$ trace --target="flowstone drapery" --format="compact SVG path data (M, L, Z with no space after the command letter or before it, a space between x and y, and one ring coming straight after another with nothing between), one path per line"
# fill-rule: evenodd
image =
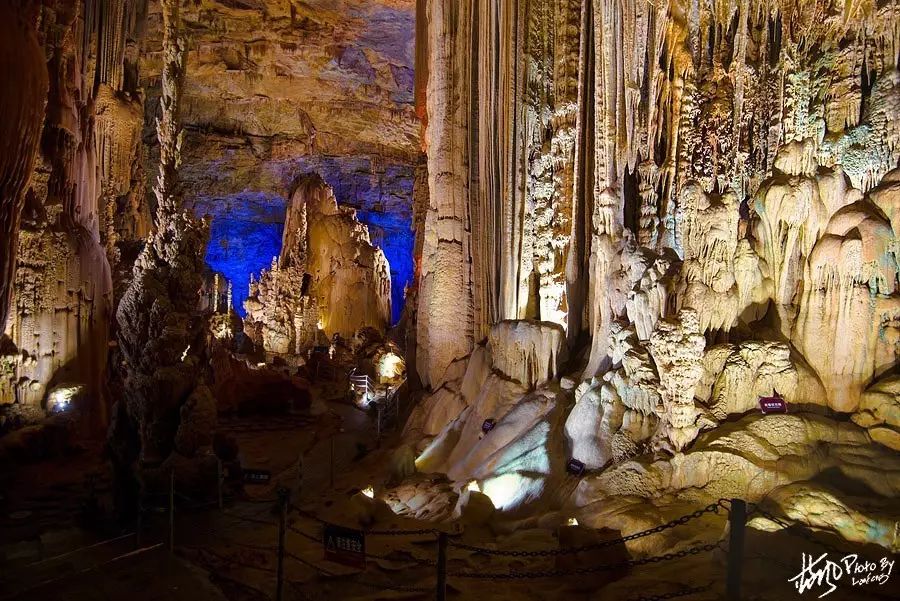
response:
M877 462L886 461L890 489L897 487L897 440L895 376L899 350L898 215L900 7L888 1L624 1L528 0L448 2L427 0L420 9L426 23L429 119L424 132L430 175L418 309L419 372L432 394L411 417L406 436L419 452L419 469L445 471L460 489L476 473L482 490L508 512L550 501L555 448L597 472L581 485L573 504L592 507L591 522L627 524L649 504L660 507L717 493L761 496L781 487L786 507L816 494L818 484L792 485L832 468L814 449L846 425L846 452L867 455L856 477L876 486ZM571 360L551 370L559 376L522 390L499 386L511 374L503 349L486 362L485 355L501 331L516 332L516 324L542 323L547 347L536 344L516 360L524 365L556 366L554 324L565 332ZM461 459L488 410L510 438L477 445L492 452ZM787 401L791 418L759 415L759 398L777 392ZM570 403L559 422L554 409L537 410L537 398ZM523 465L535 465L532 475L515 481ZM525 491L511 502L508 489L520 483ZM522 416L543 416L546 432ZM550 456L530 464L537 447ZM838 495L836 503L851 507L854 499Z

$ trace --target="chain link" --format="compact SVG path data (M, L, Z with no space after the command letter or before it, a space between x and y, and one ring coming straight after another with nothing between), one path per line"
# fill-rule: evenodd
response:
M436 529L389 530L384 530L362 529L363 534L374 536L404 536L429 535L436 535L441 532ZM301 516L319 523L323 525L338 525L321 518L311 513L301 509L295 505L290 505L291 510L295 511Z
M406 586L377 583L354 579L355 574L351 574L346 576L340 576L316 565L289 551L285 551L286 556L310 568L327 577L334 578L353 578L352 580L348 580L348 582L362 586L373 588L392 590L402 592L430 592L434 590L430 588ZM291 583L296 585L299 583Z
M273 522L244 516L227 511L221 512L225 515L244 522L273 527L277 525Z
M407 562L411 562L429 566L436 566L438 562L428 559L420 559L413 557L407 560L393 558L387 555L380 555L369 552L365 552L366 559L376 559L400 563ZM324 544L323 540L307 533L293 526L288 526L289 530L317 544Z
M840 554L845 552L830 544L822 541L814 537L806 525L796 522L791 523L768 512L755 505L749 515L757 513L781 526L787 534L795 537L800 538L819 546L832 553Z
M719 544L704 544L681 551L652 557L609 564L599 564L592 566L567 570L551 570L524 572L502 572L496 573L474 572L451 572L447 576L459 578L495 580L530 579L589 574L598 572L618 570L669 561L712 551L719 548Z
M615 539L574 547L559 549L531 550L498 550L484 548L449 540L447 545L460 549L488 555L511 557L544 557L575 554L588 551L606 548L655 534L683 525L708 513L717 514L722 504L716 503L653 528Z

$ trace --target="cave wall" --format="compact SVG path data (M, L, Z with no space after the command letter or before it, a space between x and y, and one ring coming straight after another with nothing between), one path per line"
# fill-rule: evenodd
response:
M866 266L844 276L860 294L886 298L857 323L837 327L869 336L893 328L895 286L875 283L891 276L893 230L885 225L892 210L874 209L874 200L862 200L898 163L897 8L884 2L689 2L677 0L656 3L561 0L491 0L451 3L432 0L422 5L427 43L426 127L423 141L428 153L430 206L426 220L419 305L419 345L429 347L430 357L420 356L419 372L432 386L441 384L445 370L502 319L537 319L563 325L570 340L592 339L586 377L610 366L610 325L619 318L638 323L645 339L657 319L680 307L698 309L703 333L725 332L763 317L811 361L821 379L842 374L826 386L834 404L852 409L864 384L894 363L893 334L859 347L865 358L836 363L818 359L814 332L836 332L822 312L826 303L853 302L854 294L822 302L841 278L816 274L823 262L807 263L822 236L854 237L857 223L883 241L862 251L869 261L885 263L886 274L870 277ZM636 252L657 271L633 281L622 277ZM673 282L667 273L669 251L685 265ZM835 215L858 200L861 204L850 218ZM833 219L854 222L852 227L828 223ZM865 328L864 318L881 325Z
M413 172L420 161L419 124L413 106L415 18L414 0L275 2L208 2L186 4L182 16L190 35L183 116L185 127L181 183L187 203L201 205L214 219L224 223L236 195L246 193L288 198L298 177L317 172L331 186L340 205L355 207L376 238L392 241L389 249L396 320L403 305L403 290L412 277L410 258ZM141 79L147 93L148 116L154 109L159 95L159 10L156 2L149 3L147 46L141 61ZM151 120L145 122L149 164L156 160ZM226 199L223 207L215 208L215 199Z
M28 6L8 0L0 4L2 12L2 47L3 72L7 74L7 82L18 81L18 86L5 86L1 99L4 118L0 132L3 151L0 172L2 212L0 216L0 232L4 241L0 248L0 324L5 324L10 306L19 221L24 201L24 192L30 178L38 142L48 81L46 68L34 25Z
M10 385L4 387L3 402L42 408L49 388L60 384L78 388L85 394L84 414L94 427L103 425L108 417L105 393L105 372L110 320L113 305L111 264L118 263L118 242L139 239L150 228L142 194L140 131L143 107L137 86L135 60L143 12L143 2L38 2L29 16L35 27L49 79L45 100L34 103L43 116L39 150L21 221L16 266L13 281L14 304L5 329L18 352Z
M424 112L423 146L427 152L428 194L416 240L419 265L416 365L429 392L412 412L404 433L419 472L446 474L452 493L396 488L389 497L396 512L434 520L471 515L473 503L497 509L491 520L577 516L579 523L615 529L626 535L659 525L704 503L732 497L768 504L791 519L851 540L894 548L897 519L892 507L900 486L900 391L897 374L900 344L898 120L900 116L900 10L894 2L826 0L421 0L419 98ZM685 545L689 537L628 544L637 555ZM576 478L565 469L569 458L583 462L587 472ZM760 401L779 396L787 413L774 413Z

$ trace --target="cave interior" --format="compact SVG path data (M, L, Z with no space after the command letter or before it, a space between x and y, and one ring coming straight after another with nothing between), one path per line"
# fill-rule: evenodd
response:
M900 393L900 3L896 0L0 0L0 542L0 601L407 599L689 599L900 598Z

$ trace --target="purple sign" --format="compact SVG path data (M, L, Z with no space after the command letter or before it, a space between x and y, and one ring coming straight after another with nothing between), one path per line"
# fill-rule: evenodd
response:
M782 413L787 413L787 405L785 400L776 391L774 395L769 397L759 397L759 405L763 414Z
M485 434L491 431L494 427L496 423L492 417L483 421L482 430Z
M581 462L573 458L568 461L566 465L566 471L570 474L578 477L582 476L585 470L585 465Z

